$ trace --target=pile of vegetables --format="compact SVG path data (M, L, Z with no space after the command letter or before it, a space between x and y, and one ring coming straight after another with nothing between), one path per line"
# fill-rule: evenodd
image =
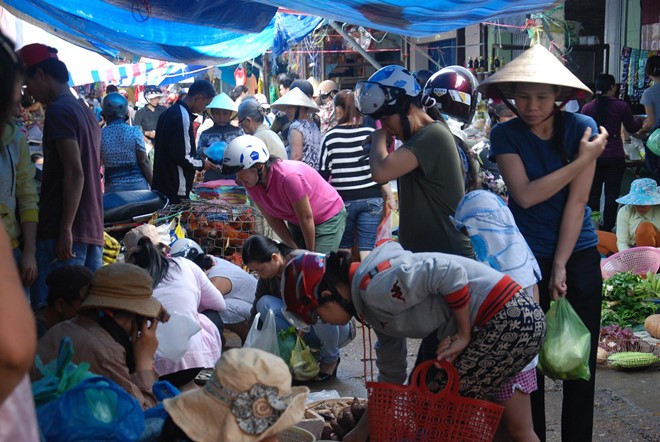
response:
M622 369L637 369L657 364L660 360L654 353L659 351L660 349L652 344L641 339L635 335L632 329L628 328L622 328L617 325L609 325L601 328L597 353L597 361L602 364L607 364L612 367Z
M602 325L616 324L622 327L632 327L639 324L643 324L646 318L655 312L655 304L648 299L660 297L660 276L649 272L645 278L630 272L622 272L614 275L603 282L602 290L603 298L601 321Z
M354 429L366 411L366 400L361 400L355 397L351 400L333 400L325 401L309 409L323 418L325 422L321 436L321 440L326 440L341 441L345 435Z

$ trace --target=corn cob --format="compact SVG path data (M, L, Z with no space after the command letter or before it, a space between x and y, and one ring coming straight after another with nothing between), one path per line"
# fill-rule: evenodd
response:
M612 366L620 368L639 368L648 366L660 361L660 359L651 353L639 352L621 352L613 354L608 357L608 361Z

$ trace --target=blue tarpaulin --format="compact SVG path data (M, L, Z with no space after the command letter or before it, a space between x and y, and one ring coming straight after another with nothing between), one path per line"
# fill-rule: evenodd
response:
M276 35L296 41L308 34L325 18L408 36L428 36L503 16L541 11L551 6L552 0L428 0L424 2L405 0L260 0L256 2L244 0L31 0L0 0L0 4L19 17L79 46L101 53L109 57L148 57L191 64L233 64L256 57L272 46ZM275 13L278 6L307 15Z
M212 27L167 21L152 17L141 23L131 12L98 0L68 0L61 2L53 0L1 0L0 4L19 18L40 27L57 36L80 46L103 54L111 58L134 58L134 62L142 56L163 60L206 65L230 65L258 57L272 47L278 26L285 28L291 39L300 40L316 28L322 21L321 17L275 13L259 33L240 33ZM243 2L246 8L254 8L255 4L251 2ZM193 3L205 3L206 0Z

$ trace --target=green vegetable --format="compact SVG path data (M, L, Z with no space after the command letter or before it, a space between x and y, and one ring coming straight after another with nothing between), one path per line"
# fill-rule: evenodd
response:
M280 353L280 357L290 365L291 353L296 343L296 329L292 326L290 327L279 331L277 336L279 349Z
M659 361L660 359L651 353L637 352L622 352L613 354L608 357L608 361L612 366L620 368L639 368L651 365Z
M622 327L631 327L644 322L647 316L655 312L655 307L653 303L648 301L650 294L656 290L660 291L660 279L655 274L645 279L630 272L620 272L603 282L602 291L603 296L602 305L601 325L617 324Z

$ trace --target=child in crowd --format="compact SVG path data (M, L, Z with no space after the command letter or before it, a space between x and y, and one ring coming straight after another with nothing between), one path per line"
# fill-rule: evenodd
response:
M540 269L536 260L515 222L512 214L502 199L492 192L481 190L477 190L466 194L457 207L455 216L451 218L457 229L469 236L475 253L476 259L509 276L525 289L526 293L538 303L538 290L536 284L540 279ZM523 370L502 386L494 398L505 405L504 422L512 441L539 441L533 427L529 394L537 389L535 368L539 357L535 357Z

